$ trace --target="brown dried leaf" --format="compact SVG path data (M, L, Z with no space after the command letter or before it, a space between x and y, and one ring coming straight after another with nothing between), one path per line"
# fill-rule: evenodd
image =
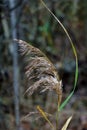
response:
M64 125L61 130L66 130L72 118L72 116L70 116L67 120L65 124Z

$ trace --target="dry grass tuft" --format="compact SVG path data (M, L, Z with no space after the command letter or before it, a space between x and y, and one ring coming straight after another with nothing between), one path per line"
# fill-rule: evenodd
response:
M19 48L19 52L22 57L23 55L23 60L25 64L25 72L26 78L28 82L27 84L28 88L25 93L28 92L29 92L29 95L32 95L38 88L42 91L40 92L45 92L47 90L55 90L58 95L58 96L61 103L62 93L62 83L59 79L58 75L54 66L53 65L43 52L41 52L38 48L34 47L26 42L21 40L16 40L15 38L15 40L18 44Z

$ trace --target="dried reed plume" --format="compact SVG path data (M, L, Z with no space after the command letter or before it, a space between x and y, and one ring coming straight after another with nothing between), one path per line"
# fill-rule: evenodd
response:
M26 92L29 92L30 95L34 94L32 93L39 88L42 91L40 92L45 92L47 90L55 90L58 95L59 99L59 102L61 102L62 94L62 82L60 81L55 68L53 65L43 52L41 52L38 48L34 47L26 42L21 40L16 40L15 38L15 40L18 44L19 48L19 52L21 56L23 56L24 63L26 64L25 67L25 72L26 78L28 82L27 81L28 90L27 88Z

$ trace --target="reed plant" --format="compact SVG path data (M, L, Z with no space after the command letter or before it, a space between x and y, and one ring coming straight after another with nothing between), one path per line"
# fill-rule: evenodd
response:
M15 39L15 40L18 44L19 48L19 52L22 57L23 57L23 61L25 62L25 74L27 81L26 86L27 84L28 88L25 93L26 94L27 92L30 96L31 95L37 90L44 93L44 92L48 90L55 91L58 97L57 105L56 120L56 125L55 127L49 119L48 118L48 114L50 113L46 113L40 106L37 106L37 109L39 113L49 124L53 130L58 130L58 117L59 113L65 106L73 95L77 84L78 74L78 62L77 53L74 44L71 39L71 38L66 29L63 25L59 20L51 11L42 0L41 1L41 2L43 5L50 13L53 17L59 24L62 28L66 34L70 42L74 56L75 56L76 63L75 76L74 86L73 89L66 99L62 102L62 97L63 93L62 92L62 79L61 81L58 75L55 67L54 66L44 53L37 48L31 45L24 41ZM72 116L70 116L67 120L64 125L61 129L62 130L66 130L72 118Z

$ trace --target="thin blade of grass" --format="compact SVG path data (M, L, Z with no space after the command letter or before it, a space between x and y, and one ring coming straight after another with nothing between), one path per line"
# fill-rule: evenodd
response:
M49 124L51 127L52 128L54 129L54 126L53 125L47 117L45 113L40 106L37 106L37 109L39 112Z
M68 118L68 119L61 130L66 130L72 118L72 116Z
M77 84L78 76L78 59L76 49L73 42L72 41L72 40L69 35L69 34L64 26L60 21L53 13L46 5L43 1L44 0L41 0L41 1L44 6L50 13L55 19L63 29L67 36L69 40L74 54L76 63L75 75L74 86L72 91L62 104L60 106L59 110L62 110L68 102L73 95Z

